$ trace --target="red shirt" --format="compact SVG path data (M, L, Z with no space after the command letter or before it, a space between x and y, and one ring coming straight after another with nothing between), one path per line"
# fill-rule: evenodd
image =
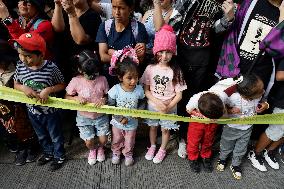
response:
M54 34L51 22L47 20L42 20L38 25L36 29L35 26L36 20L41 19L37 17L36 18L31 20L27 25L25 29L22 28L20 24L18 18L17 20L13 20L12 24L6 26L10 34L12 39L17 39L23 34L29 32L36 32L40 34L45 40L47 45L47 50L44 58L48 60L52 60L53 58L52 52L51 52L50 48L52 47L54 40Z

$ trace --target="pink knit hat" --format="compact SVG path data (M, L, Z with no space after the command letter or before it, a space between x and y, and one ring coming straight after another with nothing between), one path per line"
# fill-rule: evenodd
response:
M176 54L176 36L173 29L170 25L165 25L159 30L161 31L156 32L154 42L153 52L155 56L156 54L156 53L160 51L167 50L173 52L173 54Z

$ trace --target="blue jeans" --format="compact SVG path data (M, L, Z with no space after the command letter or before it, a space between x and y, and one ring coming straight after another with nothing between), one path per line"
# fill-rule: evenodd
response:
M57 112L50 114L43 114L39 115L28 112L29 118L34 129L36 133L40 144L42 148L45 155L53 156L55 158L62 158L65 156L64 143L64 139L60 123L60 117L58 113L59 112Z

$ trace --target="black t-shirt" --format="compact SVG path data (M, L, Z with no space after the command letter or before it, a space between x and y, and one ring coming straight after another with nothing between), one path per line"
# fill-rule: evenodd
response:
M9 37L9 33L5 26L1 23L0 24L0 39L7 41L8 41Z
M260 42L264 39L271 29L278 23L279 15L279 9L267 1L269 0L258 0L247 22L240 40L239 47L240 62L239 66L241 73L246 73L249 68L250 68L253 61L259 53L259 46ZM259 60L253 68L253 72L261 78L264 82L266 87L270 77L272 70L272 58L267 55L263 55Z
M216 21L222 17L222 10L221 8L222 2L215 0L199 0L196 2L197 6L194 12L191 17L192 18L185 18L187 19L185 20L190 19L190 20L181 31L179 41L182 45L188 46L194 48L199 48L208 47L210 44L210 33L212 28Z
M274 85L273 86L269 95L269 103L270 103L272 107L277 107L283 109L284 109L284 81L275 81ZM277 68L277 71L284 71L284 60L281 60Z
M64 20L66 25L65 30L63 33L58 34L57 38L60 43L59 45L61 49L59 49L65 51L65 54L70 57L71 56L77 54L81 51L86 49L93 50L98 50L98 46L95 42L96 37L99 26L101 24L101 20L100 16L96 12L91 9L88 9L84 14L79 17L79 21L83 28L86 34L87 34L92 38L92 42L88 43L90 44L80 45L76 44L71 35L70 28L70 27L67 14L64 14Z

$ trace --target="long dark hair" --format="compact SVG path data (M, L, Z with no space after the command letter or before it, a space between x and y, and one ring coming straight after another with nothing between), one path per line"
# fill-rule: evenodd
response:
M173 80L172 80L174 87L177 83L178 84L184 85L185 83L185 82L182 71L180 67L177 63L176 57L174 54L171 59L168 63L168 65L173 71ZM157 54L156 54L154 58L154 63L152 64L158 64L159 62L159 60Z

